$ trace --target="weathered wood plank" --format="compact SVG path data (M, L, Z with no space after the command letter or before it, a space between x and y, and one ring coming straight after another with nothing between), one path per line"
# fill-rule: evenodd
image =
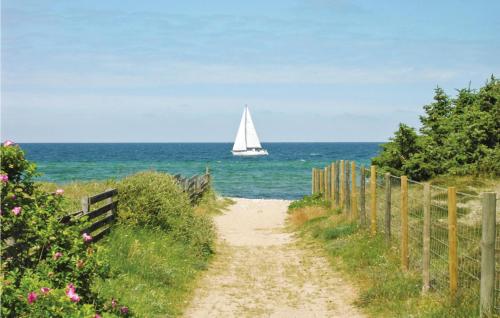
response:
M93 236L93 240L92 240L94 243L97 242L102 239L105 235L109 234L109 233L111 229L111 225L110 225L95 235Z
M88 198L89 202L89 204L93 204L99 202L103 200L114 196L118 194L118 193L117 189L112 189L99 194L98 194Z
M96 222L80 232L85 233L90 233L102 227L102 226L111 222L115 219L115 215L113 214L111 214L106 217Z
M106 205L88 213L82 215L79 217L83 217L87 216L89 219L90 220L102 215L107 212L113 210L115 210L117 207L118 201L114 201L110 203L109 203Z

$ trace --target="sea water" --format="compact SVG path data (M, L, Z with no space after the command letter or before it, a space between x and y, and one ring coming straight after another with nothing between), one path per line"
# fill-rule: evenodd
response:
M253 198L272 198L295 199L309 193L311 188L311 168L322 167L334 160L353 160L359 165L369 165L371 158L377 154L380 149L380 143L371 143L359 142L357 143L263 143L263 147L269 151L269 155L260 157L236 157L231 154L232 143L67 143L21 144L28 159L36 162L39 171L43 174L41 180L62 183L85 180L118 179L142 170L153 170L188 176L204 173L206 165L210 169L216 191L225 196Z

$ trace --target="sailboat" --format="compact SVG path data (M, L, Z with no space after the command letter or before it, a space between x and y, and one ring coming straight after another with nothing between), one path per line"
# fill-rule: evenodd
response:
M263 149L261 145L255 128L247 105L244 110L239 127L234 145L232 151L233 155L238 156L257 156L268 155L267 150Z

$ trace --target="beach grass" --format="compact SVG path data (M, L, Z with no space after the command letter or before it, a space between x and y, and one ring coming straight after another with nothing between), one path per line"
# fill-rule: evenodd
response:
M97 254L104 264L108 264L111 274L110 278L99 282L92 288L104 299L116 299L120 305L127 305L136 317L176 317L180 315L190 299L196 283L196 279L202 271L206 269L212 257L210 253L200 253L200 247L192 243L177 239L174 235L158 226L144 226L122 223L119 218L118 223L113 226L110 234L97 244ZM80 210L81 198L99 193L111 188L120 187L120 181L107 181L74 182L62 185L44 182L39 185L47 191L54 191L58 188L64 188L65 203L64 208L68 213ZM220 198L213 189L209 189L192 208L194 215L204 218L221 213L234 202L230 199ZM175 195L177 190L171 193L162 193L158 195L167 196ZM199 225L210 227L210 223ZM140 182L143 178L133 179Z
M318 244L326 251L334 268L344 273L359 290L358 297L355 304L366 312L369 316L379 317L475 317L479 314L477 300L470 290L462 291L458 298L452 302L445 293L434 291L425 295L421 294L421 273L413 270L405 271L401 270L400 259L397 242L387 243L382 235L371 236L368 231L361 228L355 223L349 221L337 210L329 210L326 214L324 207L320 204L291 210L289 218L290 228L298 233L301 241L307 244ZM297 218L295 214L307 214Z

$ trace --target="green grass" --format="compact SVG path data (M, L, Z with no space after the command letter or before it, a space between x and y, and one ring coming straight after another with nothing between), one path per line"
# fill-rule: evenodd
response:
M174 240L162 230L124 226L114 226L112 233L100 244L99 256L109 262L113 278L99 282L95 290L106 299L115 298L121 303L127 304L136 317L174 317L180 315L186 305L195 286L195 281L200 271L206 268L210 257L200 256L196 249Z
M137 175L118 181L79 182L61 185L50 183L41 183L41 187L48 191L54 191L58 188L64 188L65 212L79 211L81 198L99 193L110 188L121 187L119 213L130 209L138 218L147 213L161 213L175 220L167 230L159 224L143 225L131 224L120 219L108 236L97 244L97 252L103 266L110 268L111 278L99 282L93 287L103 299L116 298L119 303L129 307L135 317L175 317L180 315L190 299L198 276L207 267L212 255L212 249L204 249L197 243L201 240L211 245L213 240L213 234L210 216L221 213L231 204L233 200L219 198L213 190L207 191L194 207L186 203L183 195L175 185L171 185L167 175L154 174L156 181L152 187L148 182L152 173ZM189 225L182 228L186 235L179 239L178 229L184 225L180 222L182 217L190 219Z
M310 219L301 225L294 227L304 242L314 242L321 245L327 252L335 269L345 273L359 289L359 294L355 304L360 307L370 316L381 317L478 317L478 308L477 297L470 288L462 290L456 301L450 301L445 290L441 293L434 291L424 296L421 292L421 273L415 270L405 271L401 270L399 248L396 242L387 243L382 235L370 236L368 231L348 221L336 211L329 211L328 215Z

